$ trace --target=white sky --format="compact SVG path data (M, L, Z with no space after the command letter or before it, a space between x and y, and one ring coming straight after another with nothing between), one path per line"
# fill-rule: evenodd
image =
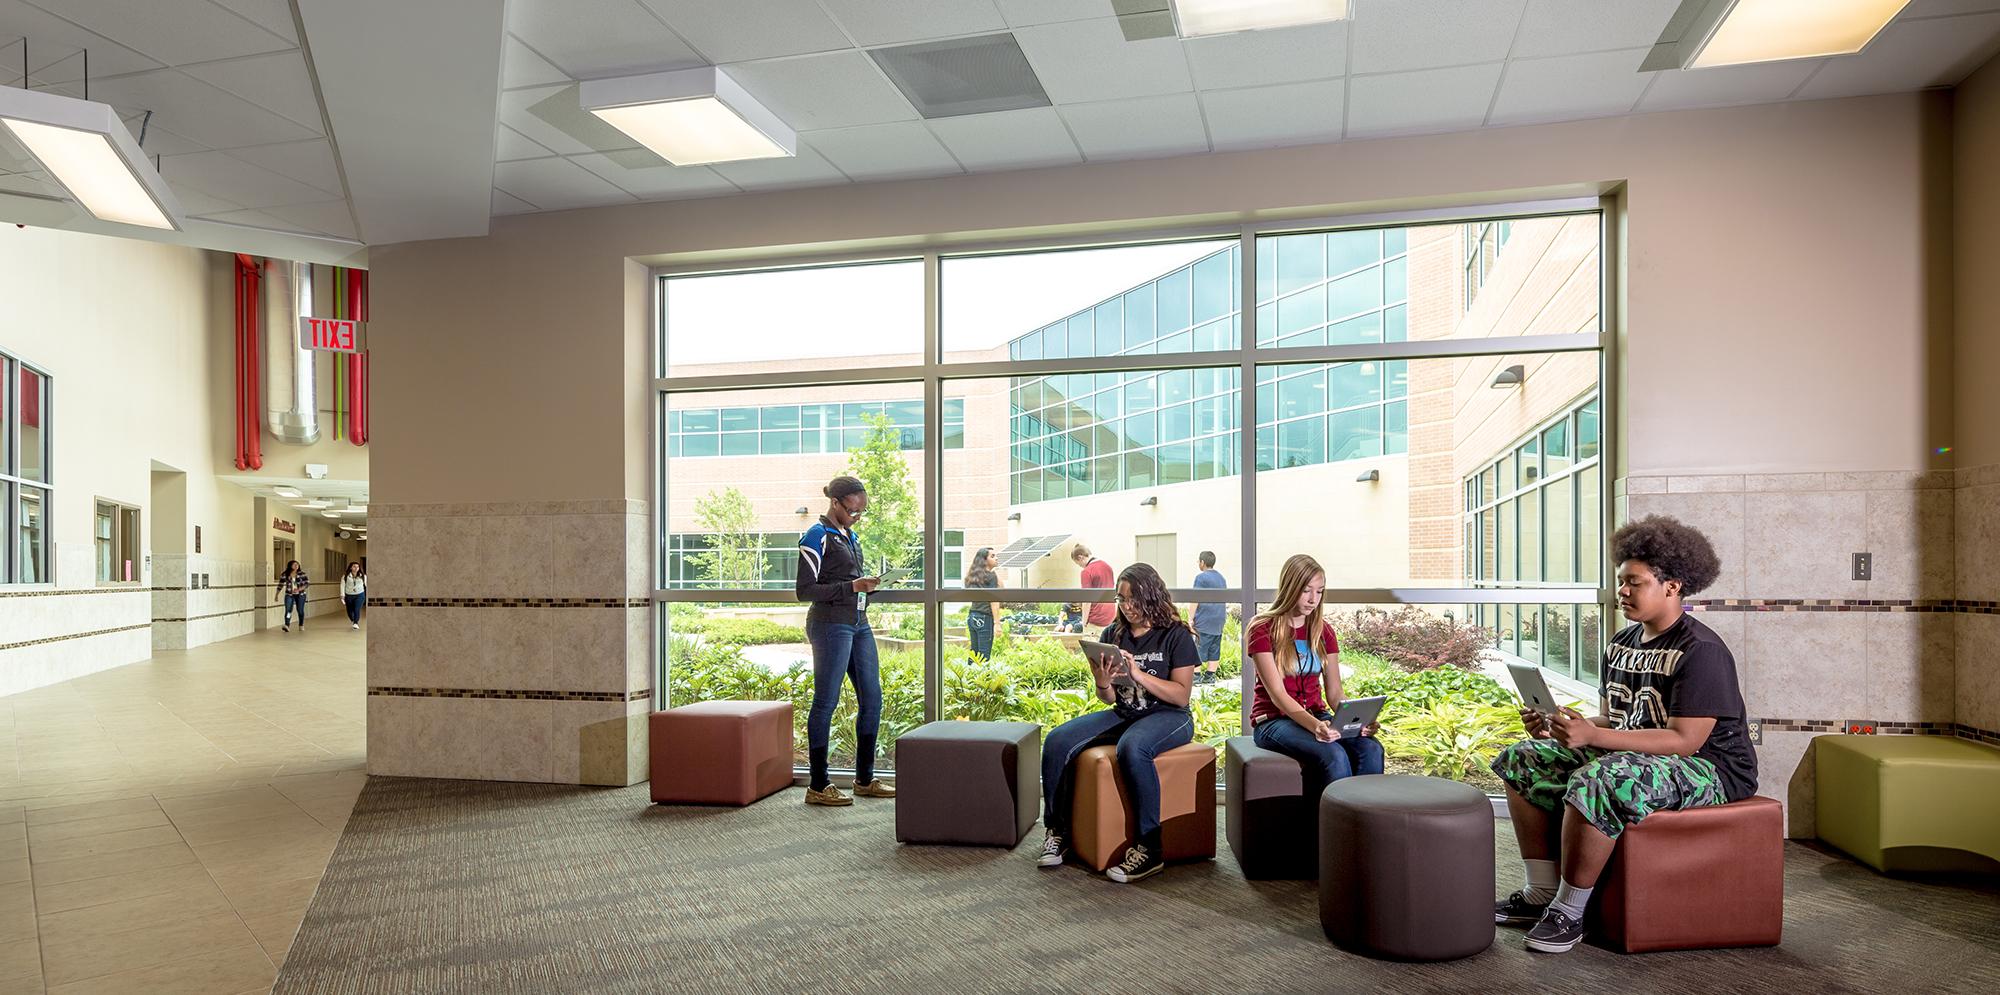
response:
M674 366L891 354L922 354L922 262L900 263L670 279L666 299L668 365ZM954 259L944 260L942 275L942 327L946 352L989 349L1215 251L1228 243L1211 241Z

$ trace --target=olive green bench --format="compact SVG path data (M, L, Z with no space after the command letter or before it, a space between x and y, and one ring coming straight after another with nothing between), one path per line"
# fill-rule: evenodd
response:
M2000 858L2000 750L1968 740L1939 736L1830 735L1814 739L1817 831L1822 840L1881 872L1991 869Z

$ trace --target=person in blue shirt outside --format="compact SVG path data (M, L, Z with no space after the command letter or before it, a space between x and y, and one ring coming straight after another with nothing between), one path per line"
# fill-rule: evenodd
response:
M861 545L853 527L867 509L868 499L863 483L852 476L838 476L822 490L830 502L827 512L801 536L795 590L796 599L810 604L805 627L813 658L813 698L807 721L810 775L805 800L808 805L849 806L853 800L831 783L827 770L832 718L838 706L842 681L852 681L858 699L854 795L892 799L896 790L875 777L874 764L882 699L877 649L866 614L868 595L880 585L880 576L865 575Z
M1192 613L1200 663L1194 678L1195 685L1215 685L1228 609L1223 603L1204 603L1196 604ZM1192 586L1197 589L1222 589L1227 587L1226 578L1215 569L1216 553L1205 550L1198 554L1198 571Z

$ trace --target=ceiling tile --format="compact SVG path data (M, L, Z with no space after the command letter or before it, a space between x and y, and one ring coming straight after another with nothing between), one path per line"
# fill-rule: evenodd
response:
M1629 113L1651 77L1637 70L1650 48L1638 48L1615 52L1564 56L1542 59L1510 60L1487 122L1495 125L1580 119Z
M1654 45L1679 5L1679 0L1530 0L1512 49L1513 57L1532 57L1583 53Z
M175 189L187 189L234 202L249 208L260 208L283 204L309 203L328 199L329 193L220 152L203 152L162 158L160 173Z
M61 188L37 174L0 174L0 194L15 193L42 197L64 199L65 195Z
M324 140L308 141L230 150L229 155L324 191L334 197L342 194L342 182L330 145Z
M190 67L185 72L289 119L318 133L322 130L323 120L319 100L302 54L294 51Z
M333 200L319 203L277 206L265 209L268 214L290 223L334 237L352 239L356 237L352 216L346 200Z
M719 3L714 0L642 0L712 63L722 64L850 48L847 37L815 0L731 0Z
M728 66L730 75L785 123L797 131L819 130L916 119L917 115L905 97L885 79L866 54L850 51Z
M1203 90L1263 85L1338 77L1345 72L1348 23L1343 21L1278 30L1242 32L1187 40L1185 44L1195 86Z
M1006 24L991 0L822 0L827 11L864 47L1005 30Z
M226 199L215 197L187 188L179 188L174 191L180 201L184 213L190 216L203 216L228 212L242 209L242 205Z
M2000 50L2000 12L1893 23L1858 55L1827 59L1825 65L1796 95L1801 99L1817 99L1914 90L1932 86L1957 84Z
M36 6L168 65L182 65L293 48L296 44L205 0L154 0L137 4L127 0L37 0ZM93 65L93 76L105 71Z
M1193 86L1179 38L1167 38L1126 41L1114 17L1095 20L1024 28L1015 33L1021 47L1050 98L1057 103L1077 103L1190 91Z
M572 161L623 190L645 200L699 197L739 192L734 186L706 166L674 166L649 153L634 152L608 155L596 153L571 157Z
M702 60L636 0L516 0L508 5L507 28L572 79L669 70L700 65Z
M525 213L530 213L537 210L534 206L516 197L496 188L492 195L492 213L496 216L500 216Z
M1352 25L1354 58L1349 70L1354 73L1378 73L1496 61L1506 57L1527 0L1396 0L1392 3L1366 3L1359 6Z
M1025 26L1088 19L1108 16L1114 9L1113 0L995 0L1003 17L1010 26ZM1165 0L1160 0L1161 6L1165 6Z
M1210 150L1198 100L1190 93L1095 103L1063 105L1059 109L1087 158L1092 161L1200 153Z
M930 121L931 130L967 170L995 170L1078 163L1082 156L1054 108L1040 107L992 113L958 116Z
M496 125L496 161L508 161L546 157L554 154L551 150L531 140L505 125Z
M847 178L811 146L801 143L796 156L718 164L710 168L744 191L841 184L847 183Z
M198 215L191 215L207 221L287 232L299 232L305 227L260 210L239 210Z
M1477 128L1484 118L1500 75L1500 64L1485 65L1351 78L1346 136L1350 138Z
M89 48L92 78L143 71L161 67L162 63L19 0L0 0L0 32L18 38L24 36L31 38L30 50L31 74L40 83L66 82L82 78L81 49ZM18 67L19 53L13 52L14 64Z
M637 142L598 118L581 109L577 101L575 83L568 86L502 91L499 101L499 121L534 141L560 154L580 154L637 147Z
M1912 0L1899 15L1899 20L1907 20L1924 17L1992 11L2000 11L2000 0Z
M857 180L899 178L960 173L961 169L947 151L920 122L899 122L808 133L801 137L849 177Z
M152 123L210 148L220 149L316 138L319 133L175 70L163 70L92 83L92 97L128 111L153 110Z
M11 131L0 126L0 173L18 173L37 168L37 163L27 151L13 136Z
M213 0L216 2L290 42L297 44L297 34L290 3L285 0Z
M520 41L509 34L503 41L502 76L502 89L512 89L531 86L559 85L570 82L569 77Z
M1212 142L1217 150L1265 147L1340 140L1344 115L1344 82L1332 80L1233 90L1204 92L1201 97Z
M618 203L631 203L634 197L568 159L553 158L496 164L494 186L523 199L543 210L553 210Z
M1652 81L1637 107L1640 112L1778 101L1788 98L1824 60L1794 60L1783 62L1693 70L1664 71L1651 74Z
M143 114L121 111L120 115L136 142L143 131L145 137L140 147L147 153L153 155L176 155L209 150L207 146L176 134L160 125L157 119L147 124Z

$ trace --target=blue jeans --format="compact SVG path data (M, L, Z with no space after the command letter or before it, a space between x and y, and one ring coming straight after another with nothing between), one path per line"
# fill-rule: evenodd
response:
M296 594L287 593L284 597L284 624L288 626L295 609L299 624L302 628L306 618L306 594L302 593Z
M982 661L991 657L994 634L994 621L993 616L973 613L968 615L967 621L971 653Z
M1253 740L1258 747L1291 756L1300 762L1305 799L1316 814L1319 797L1331 782L1356 774L1381 774L1384 769L1384 751L1378 740L1371 736L1339 739L1331 743L1322 742L1309 730L1283 715L1262 721L1253 730ZM1323 710L1315 713L1321 720L1331 720L1331 714Z
M364 592L345 596L345 602L348 616L352 624L358 624L363 610L365 606L366 596Z
M1066 721L1049 732L1043 745L1044 825L1049 831L1066 836L1074 785L1074 763L1077 756L1091 746L1116 742L1116 761L1135 810L1139 841L1158 848L1160 828L1160 785L1154 761L1159 754L1192 741L1192 715L1185 710L1158 708L1136 719L1126 719L1112 710L1094 712Z
M821 790L830 783L827 771L832 718L838 706L843 680L852 680L858 700L856 727L856 784L872 782L882 698L877 651L871 628L863 617L856 625L809 621L806 632L813 652L814 691L807 724L811 788Z

